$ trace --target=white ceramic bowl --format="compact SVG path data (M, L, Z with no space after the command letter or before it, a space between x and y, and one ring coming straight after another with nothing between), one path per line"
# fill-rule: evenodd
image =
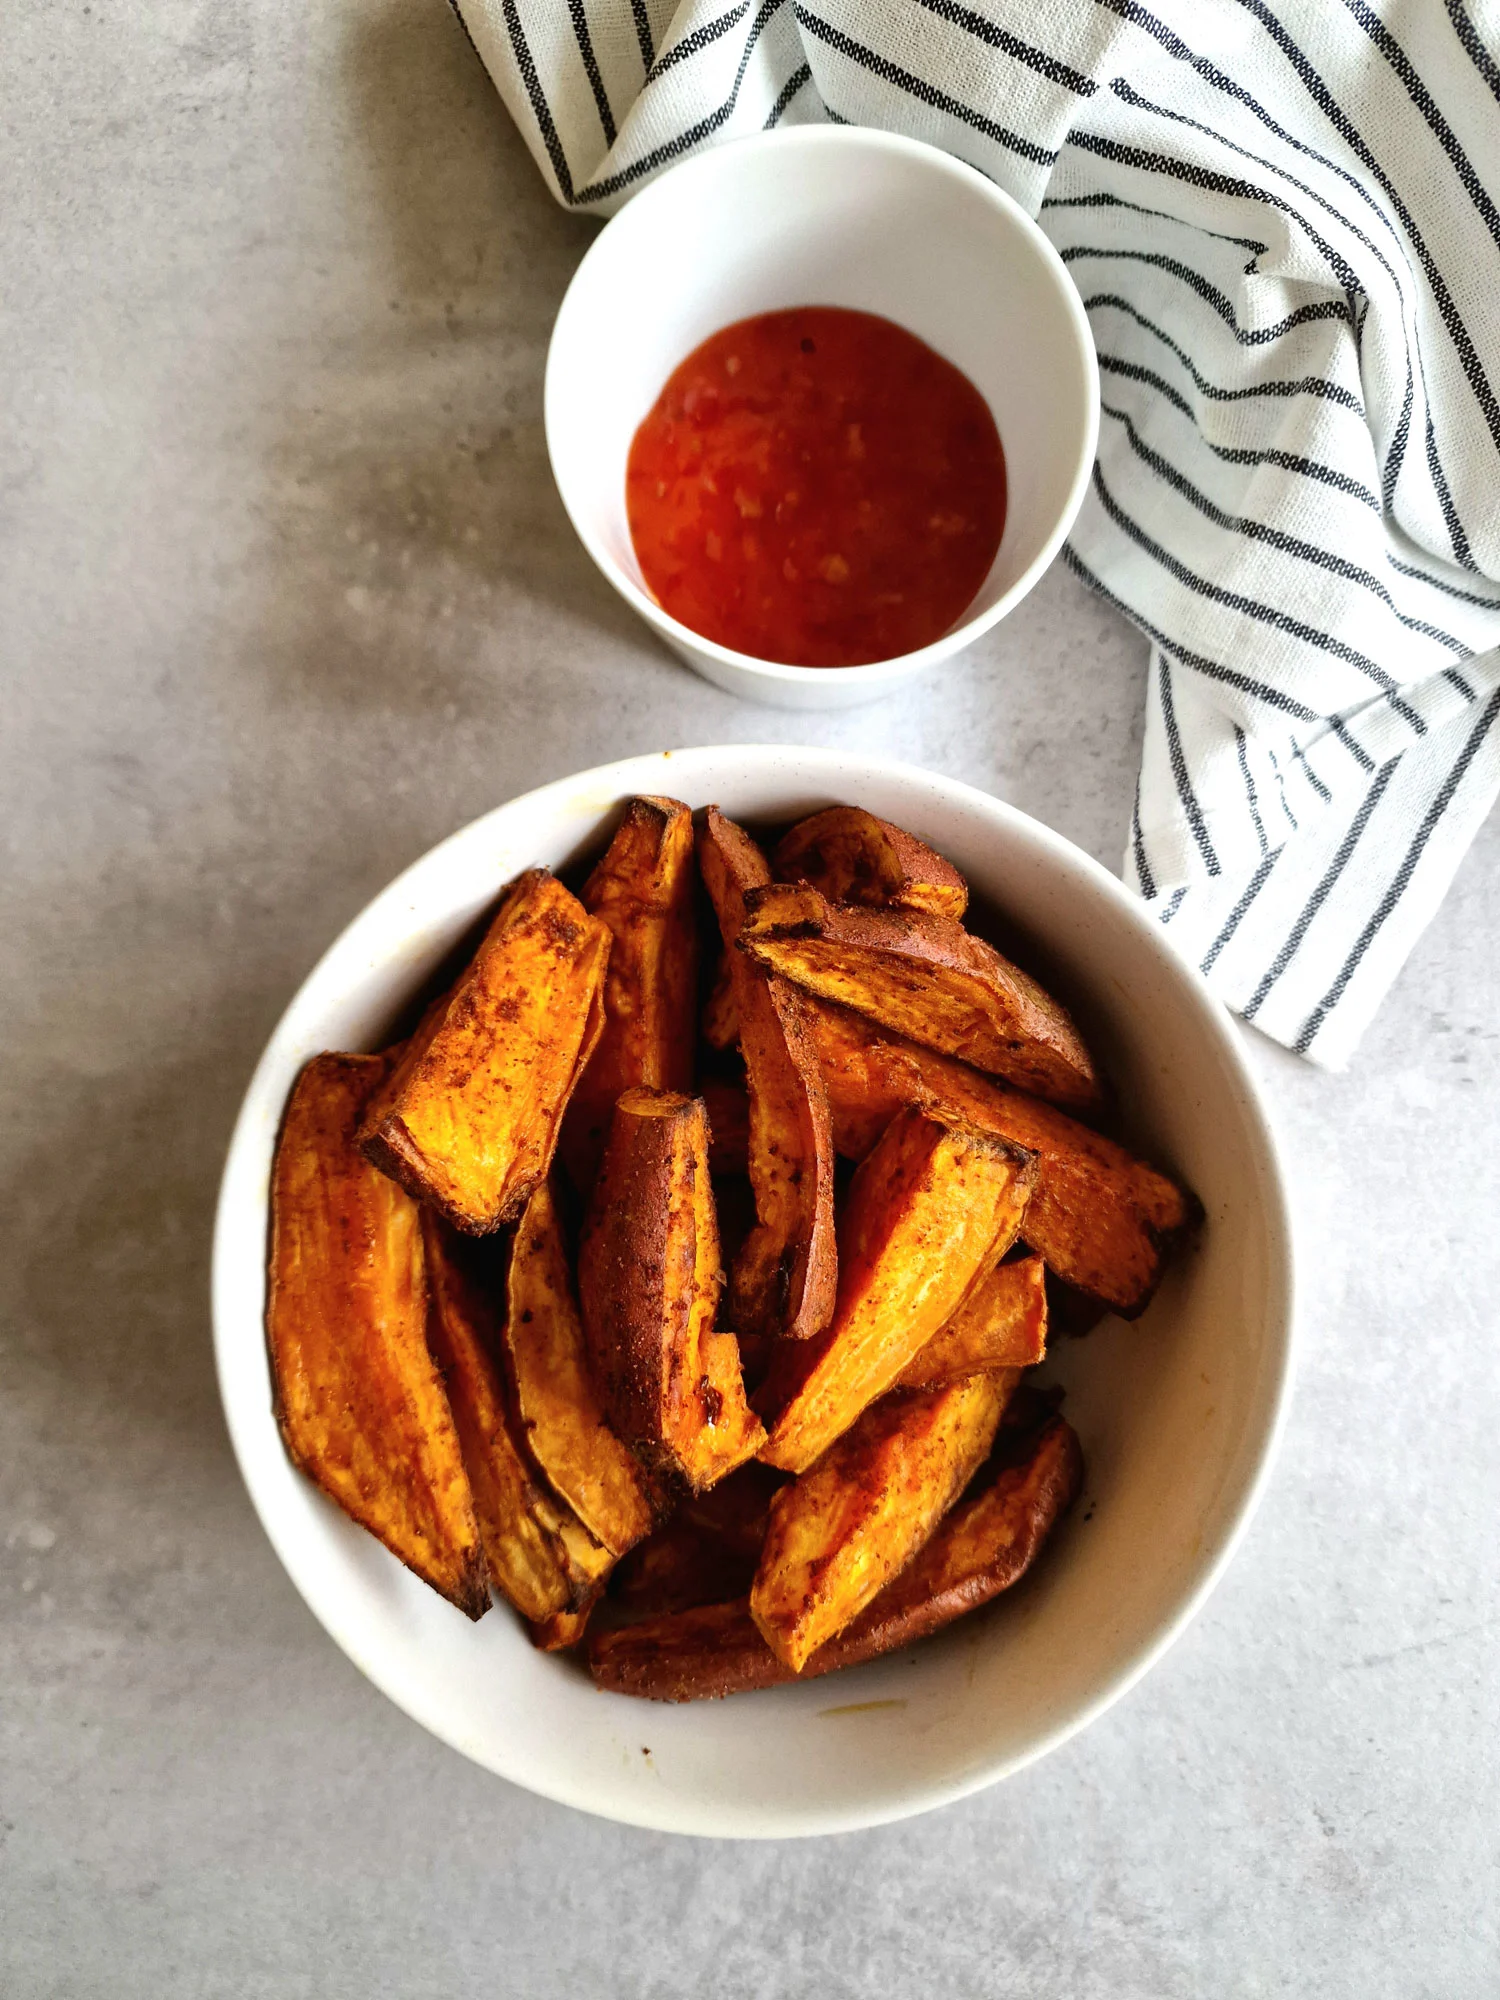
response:
M1290 1378L1292 1263L1285 1198L1271 1134L1229 1017L1122 885L1060 837L990 796L914 767L840 752L740 745L635 758L558 782L499 807L435 848L380 894L334 943L289 1006L252 1079L228 1154L216 1226L213 1293L217 1362L229 1429L252 1499L283 1563L317 1617L356 1664L413 1718L480 1764L543 1795L629 1823L712 1836L774 1836L855 1829L951 1801L1027 1764L1097 1716L1148 1668L1191 1617L1224 1567L1269 1468ZM472 1625L336 1510L288 1463L273 1420L263 1325L268 1186L275 1134L296 1071L317 1050L378 1047L398 1011L507 880L530 863L570 863L598 844L619 801L636 792L666 793L746 818L786 819L834 801L856 801L924 836L1036 940L1073 995L1143 1145L1188 1177L1208 1212L1201 1247L1174 1270L1143 1319L1059 1344L1055 1365L1088 1461L1086 1491L1030 1578L996 1603L913 1650L829 1679L677 1708L596 1692L578 1664L537 1653L503 1605Z
M1082 303L1055 249L1015 202L974 168L918 141L868 129L827 126L776 132L735 142L685 162L648 187L608 224L581 262L557 316L546 372L545 421L552 466L564 504L589 553L624 599L698 672L735 694L789 708L838 708L868 700L966 647L1024 597L1057 553L1082 501L1095 452L1098 426L1098 367ZM968 613L945 636L920 650L886 661L836 670L764 662L702 637L663 611L645 587L625 516L625 467L631 439L675 366L712 333L744 317L805 304L859 308L901 323L966 373L990 404L1007 458L1008 514L997 558Z

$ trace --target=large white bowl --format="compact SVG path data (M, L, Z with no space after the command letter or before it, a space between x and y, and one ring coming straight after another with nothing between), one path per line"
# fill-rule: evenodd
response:
M825 750L734 746L643 756L568 778L499 807L435 848L379 895L330 948L288 1008L253 1076L229 1150L215 1232L213 1299L218 1370L229 1429L253 1501L278 1554L312 1610L355 1663L412 1717L478 1763L545 1796L630 1823L705 1835L774 1836L853 1829L918 1812L989 1784L1056 1746L1123 1694L1182 1629L1220 1574L1266 1479L1291 1377L1292 1258L1284 1189L1267 1120L1227 1014L1119 882L1057 835L980 791L902 764ZM269 1171L280 1116L298 1067L318 1050L377 1047L400 1009L507 880L528 865L572 862L598 843L619 801L636 792L665 793L747 818L786 819L834 801L856 801L924 836L1032 938L1070 994L1123 1095L1133 1133L1195 1186L1208 1213L1201 1246L1172 1273L1143 1320L1060 1345L1055 1364L1087 1456L1087 1490L1033 1574L1011 1594L914 1650L829 1679L676 1708L596 1692L576 1663L536 1653L504 1606L471 1625L319 1495L289 1464L273 1421L263 1322Z
M827 126L761 134L694 157L650 185L608 224L580 264L557 316L546 372L545 421L552 466L565 507L591 556L624 599L697 671L733 693L787 708L838 708L868 700L968 646L1024 597L1057 553L1083 499L1098 439L1098 375L1090 329L1077 291L1049 240L1011 198L969 165L915 140L869 129ZM947 634L922 649L886 661L831 670L767 662L706 639L664 612L645 587L625 516L625 467L631 439L675 367L712 332L748 316L811 303L882 314L912 331L967 374L991 406L1007 460L1008 511L1000 549L970 609Z

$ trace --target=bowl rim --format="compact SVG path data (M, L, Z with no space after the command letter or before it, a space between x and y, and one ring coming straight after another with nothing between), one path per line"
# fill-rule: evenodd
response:
M291 1582L339 1650L397 1707L443 1742L522 1789L617 1823L698 1837L765 1839L844 1833L899 1821L964 1799L1030 1766L1093 1723L1136 1685L1181 1636L1221 1581L1267 1488L1286 1431L1299 1347L1296 1247L1285 1164L1268 1107L1230 1013L1194 965L1176 951L1137 897L1086 851L1020 809L978 787L900 759L796 744L720 744L641 754L577 772L503 801L436 842L368 900L321 953L284 1008L252 1072L229 1142L216 1206L210 1280L216 1378L235 1459L258 1520ZM263 1508L248 1448L252 1428L272 1420L270 1408L246 1410L232 1388L230 1356L242 1334L234 1324L240 1302L227 1269L245 1220L239 1189L245 1159L265 1142L259 1102L285 1058L283 1046L298 1015L359 931L397 904L415 908L414 877L503 813L582 795L598 801L601 817L612 802L637 793L665 791L677 759L733 758L748 778L788 757L827 771L830 788L841 792L865 774L915 779L1017 831L1090 882L1170 965L1191 991L1251 1127L1267 1213L1270 1371L1275 1370L1264 1424L1244 1486L1205 1552L1204 1566L1171 1615L1103 1680L1093 1698L1017 1752L992 1757L958 1778L910 1784L878 1804L760 1810L755 1823L714 1824L711 1812L670 1799L659 1812L626 1809L591 1795L589 1786L562 1780L550 1785L471 1748L441 1715L397 1692L305 1586L285 1536ZM269 1222L269 1180L256 1197Z
M1083 302L1059 253L1039 225L1009 193L965 161L923 141L873 127L818 125L781 129L735 138L672 166L640 192L604 226L575 270L557 313L549 342L544 381L544 428L554 482L570 522L596 566L632 609L676 649L699 653L728 668L788 686L818 685L835 673L841 686L876 688L912 675L963 650L995 625L1027 595L1059 553L1087 493L1098 444L1101 396L1096 348ZM644 226L687 180L725 171L725 159L749 160L789 147L811 152L854 149L897 155L979 193L1014 224L1038 254L1062 304L1075 339L1084 377L1085 419L1078 460L1057 517L1032 562L990 608L961 621L924 647L883 660L836 668L812 667L765 660L733 649L694 631L667 612L622 569L572 501L553 440L561 434L565 393L559 338L580 311L581 291L591 267L602 258L611 229Z

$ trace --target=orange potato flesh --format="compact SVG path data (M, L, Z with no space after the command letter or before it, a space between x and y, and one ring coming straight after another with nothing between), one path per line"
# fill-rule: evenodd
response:
M708 1123L702 1100L640 1088L623 1093L616 1105L606 1150L580 1248L578 1277L584 1327L594 1374L612 1427L651 1468L702 1491L755 1453L765 1433L745 1401L739 1350L733 1334L712 1330L721 1286L719 1241L708 1166Z
M834 1155L826 1095L799 993L733 952L730 972L741 1053L745 1059L749 1109L748 1167L758 1218L730 1273L730 1318L743 1333L810 1340L829 1324L838 1285L833 1211ZM708 807L699 838L699 866L727 948L733 944L743 922L746 895L769 878L764 857L743 830Z
M750 1595L751 1614L769 1646L794 1672L849 1623L919 1551L990 1451L1010 1386L993 1375L974 1375L930 1393L899 1392L870 1408L809 1471L773 1498L767 1535Z
M1042 1258L1035 1256L999 1265L974 1282L953 1315L897 1376L895 1386L914 1389L934 1388L976 1372L992 1370L1018 1371L1040 1362L1045 1354L1047 1330L1046 1272Z
M359 1141L372 1162L462 1231L482 1235L515 1218L550 1166L564 1107L603 1030L603 990L611 933L545 870L531 870L514 883L471 965L454 987L446 1007L427 1024L367 1112Z
M678 1702L727 1695L818 1676L892 1652L936 1631L1010 1588L1026 1573L1080 1488L1083 1468L1077 1438L1065 1421L1054 1418L1030 1441L1018 1463L1005 1465L984 1487L952 1510L920 1553L839 1635L812 1654L798 1677L766 1644L744 1600L707 1605L594 1635L589 1644L589 1671L600 1689L641 1698Z
M783 837L772 859L777 880L805 883L819 890L829 901L904 908L927 912L959 921L965 913L969 894L961 874L932 849L902 829L860 808L837 805L802 820Z
M679 801L655 797L632 798L608 849L579 893L582 906L608 928L612 939L605 985L603 1031L571 1097L563 1129L563 1154L576 1185L586 1194L596 1175L616 1097L632 1085L687 1092L693 1081L697 962L694 838L691 810Z
M598 1542L618 1558L651 1531L654 1516L647 1480L636 1458L606 1424L592 1382L564 1239L551 1189L544 1181L532 1196L516 1230L510 1258L503 1339L516 1408L530 1453L554 1489Z
M1035 1172L1032 1156L996 1137L911 1107L893 1119L854 1177L842 1223L842 1252L838 1301L832 1323L821 1340L790 1352L780 1348L767 1390L774 1400L786 1396L761 1455L768 1464L802 1473L893 1383L912 1358L948 1322L977 1273L1004 1254L1021 1226Z
M564 1503L548 1490L510 1411L501 1371L501 1331L490 1285L480 1283L471 1263L474 1254L430 1211L423 1216L433 1307L430 1331L433 1351L445 1376L472 1489L491 1581L526 1619L539 1622L580 1609L591 1602L614 1560ZM478 1255L492 1263L493 1248L485 1245Z
M1202 1214L1191 1194L1116 1143L1037 1099L916 1044L888 1037L848 1010L814 1002L807 1011L828 1089L837 1149L852 1159L864 1158L894 1115L906 1105L925 1103L942 1115L966 1120L1032 1151L1037 1159L1036 1185L1023 1228L1027 1243L1059 1278L1129 1319L1140 1315L1152 1296L1171 1248Z
M1066 1010L1017 967L951 919L924 912L833 905L813 887L775 883L749 893L737 948L758 964L827 1001L844 1005L894 1031L1072 1109L1092 1109L1100 1100L1099 1081L1091 1058Z
M490 1605L482 1548L453 1414L427 1344L428 1293L418 1209L408 1196L361 1157L354 1140L365 1107L393 1069L392 1057L325 1054L306 1065L293 1089L276 1152L271 1191L272 1237L266 1322L277 1421L291 1460L352 1518L434 1588L474 1619Z

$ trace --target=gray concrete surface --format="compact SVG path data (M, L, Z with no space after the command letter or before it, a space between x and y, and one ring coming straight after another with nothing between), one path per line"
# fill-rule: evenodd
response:
M366 897L441 834L521 788L618 753L682 742L802 738L882 747L993 788L1115 864L1132 786L1144 654L1137 638L1060 573L946 682L827 723L741 706L680 670L615 603L572 538L550 484L538 419L549 320L591 229L555 211L440 0L326 6L11 0L0 45L0 643L3 1337L0 1353L0 1992L9 2000L341 1996L915 1996L1482 1996L1500 1991L1495 1531L1500 1271L1500 825L1489 825L1349 1076L1327 1078L1254 1041L1295 1164L1305 1277L1303 1378L1278 1478L1234 1568L1199 1622L1141 1688L1082 1738L1008 1785L918 1823L808 1846L706 1846L597 1824L508 1788L429 1740L361 1679L302 1608L258 1529L230 1459L211 1374L206 1295L210 1215L221 1152L251 1062L298 978Z

